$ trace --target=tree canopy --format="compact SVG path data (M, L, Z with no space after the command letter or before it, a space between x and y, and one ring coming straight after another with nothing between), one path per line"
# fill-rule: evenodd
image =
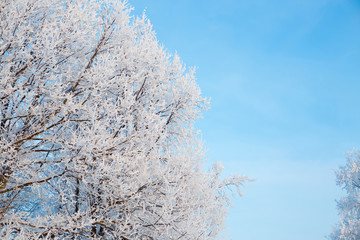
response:
M215 239L222 230L229 202L228 189L234 186L240 193L240 188L248 179L240 176L223 179L220 175L222 169L220 163L209 170L203 169L204 152L196 130L193 125L209 102L202 97L195 81L193 69L187 70L177 55L170 55L159 44L150 23L145 17L134 17L130 15L131 9L126 2L111 0L2 0L0 4L0 238L6 239Z
M337 177L337 185L341 186L345 190L347 195L341 198L338 202L338 209L340 217L338 224L335 226L331 235L331 239L336 240L344 239L349 240L353 240L360 239L360 151L354 151L349 153L347 157L347 163L336 171Z

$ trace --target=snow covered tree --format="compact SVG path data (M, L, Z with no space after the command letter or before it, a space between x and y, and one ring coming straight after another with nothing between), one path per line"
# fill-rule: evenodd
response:
M347 193L347 196L343 197L338 203L338 209L340 217L339 222L334 229L330 237L331 239L338 240L338 239L355 240L360 239L360 151L354 151L347 156L347 162L345 166L340 167L340 169L336 172L337 176L337 185L341 186Z
M149 22L145 17L131 17L128 3L118 0L1 0L0 5L0 239L215 239L222 229L229 203L228 190L240 188L248 179L240 176L224 179L220 178L221 168L217 165L207 171L202 168L204 153L193 124L207 104L195 82L193 70L186 70L177 56L171 56L159 45Z

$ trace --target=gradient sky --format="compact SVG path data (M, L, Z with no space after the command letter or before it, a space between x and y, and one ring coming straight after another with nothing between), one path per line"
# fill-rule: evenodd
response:
M324 240L337 220L336 200L344 193L336 186L334 170L344 163L347 152L360 147L360 78L360 0L250 0L181 0L177 1L161 0L128 0L135 9L134 14L141 14L144 9L153 25L160 43L172 53L177 52L187 66L197 66L197 79L204 96L211 97L211 108L196 125L201 129L209 161L222 161L227 174L244 174L257 179L244 190L245 196L234 198L234 208L230 209L228 223L229 237L235 240Z

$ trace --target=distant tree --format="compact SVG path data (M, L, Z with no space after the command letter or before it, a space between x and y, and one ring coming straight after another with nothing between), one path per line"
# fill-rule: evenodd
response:
M186 71L178 57L168 55L158 43L150 23L145 17L137 18L129 16L130 9L124 1L107 0L0 0L0 239L215 239L222 229L229 202L227 189L234 187L238 190L246 181L247 177L231 177L222 181L220 177L221 167L216 165L209 171L203 170L201 163L205 156L193 125L207 105L207 100L201 97L192 70Z
M340 167L340 169L336 172L337 176L337 185L341 186L348 194L338 202L338 208L340 219L338 223L331 234L330 238L334 240L342 239L351 240L356 240L360 239L360 151L354 151L347 156L347 162L345 166Z

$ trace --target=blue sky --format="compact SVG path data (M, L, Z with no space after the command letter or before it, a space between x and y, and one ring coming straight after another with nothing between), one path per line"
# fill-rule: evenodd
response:
M335 184L334 170L345 162L346 152L360 147L360 93L360 0L301 0L296 1L276 0L254 0L250 1L236 0L183 0L179 1L159 0L129 0L130 4L135 7L135 14L140 14L146 8L146 14L154 26L159 42L172 53L177 52L187 66L197 66L197 79L204 96L211 97L211 108L196 125L201 129L209 161L222 161L226 169L226 174L245 174L257 180L246 187L244 198L234 198L234 208L230 209L228 224L230 224L228 236L233 239L256 240L270 239L283 240L324 240L337 220L336 201L343 193Z

